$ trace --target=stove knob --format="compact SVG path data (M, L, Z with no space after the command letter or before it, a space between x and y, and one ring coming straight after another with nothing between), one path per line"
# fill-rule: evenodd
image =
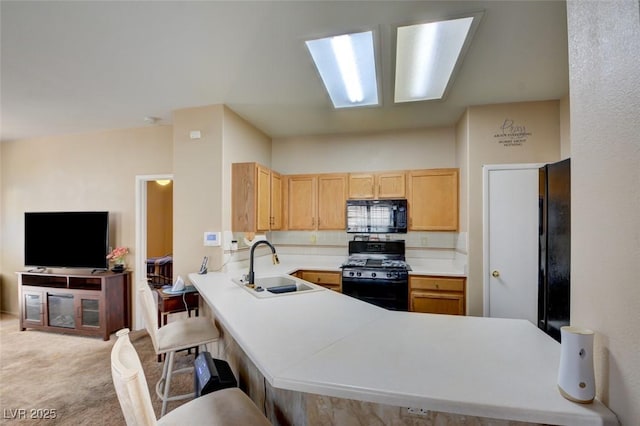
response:
M354 272L352 271L350 271L349 274L349 276L354 276Z
M362 275L361 272L357 272L356 275L356 276L360 277Z
M374 272L372 272L371 275L372 278L375 278L376 277L376 273Z
M389 272L388 274L387 272L387 277L390 278L394 277L393 276L393 273Z

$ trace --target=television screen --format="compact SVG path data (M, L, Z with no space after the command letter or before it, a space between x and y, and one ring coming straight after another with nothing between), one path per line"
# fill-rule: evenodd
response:
M106 258L109 248L109 217L108 212L25 212L25 266L46 267L56 267L108 269L108 262Z

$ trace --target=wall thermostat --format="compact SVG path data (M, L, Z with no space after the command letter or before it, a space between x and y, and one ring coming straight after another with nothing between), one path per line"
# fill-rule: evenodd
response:
M220 246L221 244L221 233L219 232L205 232L204 235L204 245L207 246Z

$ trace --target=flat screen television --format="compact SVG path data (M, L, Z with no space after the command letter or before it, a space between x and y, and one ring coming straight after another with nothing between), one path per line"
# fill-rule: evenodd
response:
M109 250L109 213L104 211L75 211L73 212L25 212L25 266L40 267L81 268L108 269L108 261L106 257Z

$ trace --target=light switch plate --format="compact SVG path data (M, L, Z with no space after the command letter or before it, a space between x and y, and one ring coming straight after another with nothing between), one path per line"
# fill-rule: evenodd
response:
M221 244L221 233L219 232L204 232L204 245L207 246L220 246Z

